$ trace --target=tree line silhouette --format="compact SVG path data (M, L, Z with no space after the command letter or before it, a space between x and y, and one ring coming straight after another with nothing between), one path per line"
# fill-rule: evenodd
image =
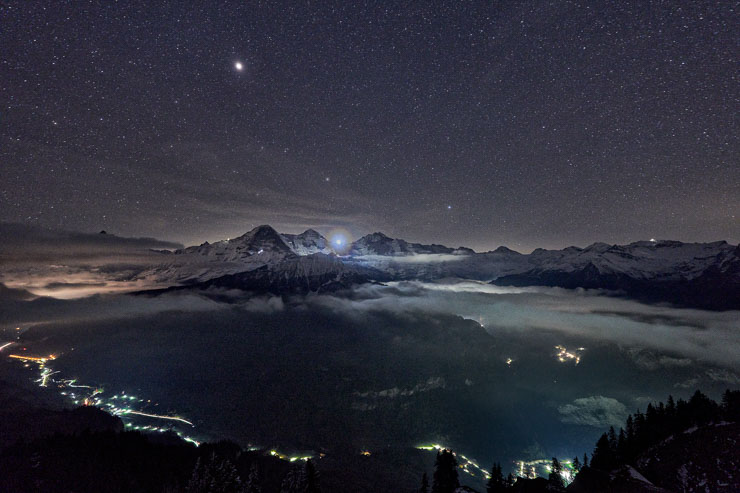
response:
M597 440L590 464L592 468L607 471L619 466L632 463L641 453L672 435L691 428L722 421L733 422L740 421L740 392L727 389L723 395L721 403L717 403L697 390L687 402L682 399L675 401L670 395L665 404L661 402L655 405L649 403L644 414L638 410L634 415L629 414L624 428L620 428L617 433L613 426Z
M590 460L588 454L584 454L582 459L575 457L571 463L575 474L587 468L608 472L625 465L633 463L644 452L672 435L712 423L727 422L740 422L740 392L727 389L724 393L719 404L697 390L688 401L681 399L677 401L670 395L666 403L648 404L644 413L639 410L627 417L625 425L617 432L613 426L598 439ZM562 472L563 467L559 460L553 457L548 478L515 478L511 473L505 477L500 463L493 464L486 487L486 493L499 493L521 491L564 491L566 487ZM423 475L419 493L453 493L460 487L457 462L452 450L441 450L437 455L431 491L427 475Z

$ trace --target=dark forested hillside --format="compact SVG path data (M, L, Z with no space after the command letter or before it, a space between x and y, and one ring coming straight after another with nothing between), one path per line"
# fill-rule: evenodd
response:
M618 431L612 428L597 441L589 466L583 468L566 491L572 492L623 491L696 491L700 486L703 491L723 492L740 491L740 391L727 390L719 404L698 391L687 401L680 399L676 402L670 395L666 403L650 404L644 413L639 411L627 418L625 426Z

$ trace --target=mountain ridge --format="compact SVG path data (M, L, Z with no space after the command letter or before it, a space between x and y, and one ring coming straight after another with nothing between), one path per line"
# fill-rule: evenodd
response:
M479 253L464 247L453 248L437 244L427 245L390 237L380 232L370 233L351 243L346 252L335 252L329 240L315 230L309 229L299 234L281 234L269 225L261 225L238 237L176 251L174 256L201 261L188 271L171 264L168 272L162 274L162 280L204 286L218 285L276 292L281 289L310 291L371 281L410 280L434 281L445 278L468 278L503 286L546 286L568 288L602 289L649 302L669 302L677 305L718 310L740 309L740 248L723 241L704 243L685 243L673 240L642 240L623 245L595 242L583 248L572 246L559 250L537 249L526 255L502 246L492 251Z

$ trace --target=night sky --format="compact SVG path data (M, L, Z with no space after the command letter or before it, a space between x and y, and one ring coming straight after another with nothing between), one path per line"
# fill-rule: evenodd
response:
M190 244L237 235L266 222L285 232L342 227L357 235L376 231L411 240L487 249L503 244L519 250L655 238L691 241L740 240L740 142L738 138L738 14L730 1L677 1L305 2L48 2L5 1L0 8L0 220L80 231L106 230L120 235L157 237Z

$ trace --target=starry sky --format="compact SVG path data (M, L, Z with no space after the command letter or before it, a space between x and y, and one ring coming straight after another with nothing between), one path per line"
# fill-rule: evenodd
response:
M91 232L103 229L121 235L155 237L189 244L235 236L266 222L284 232L343 227L356 236L375 231L410 240L489 250L503 244L517 250L656 238L689 241L740 240L740 143L738 139L738 16L731 1L616 1L274 2L244 1L202 2L49 2L5 1L0 8L0 221Z

